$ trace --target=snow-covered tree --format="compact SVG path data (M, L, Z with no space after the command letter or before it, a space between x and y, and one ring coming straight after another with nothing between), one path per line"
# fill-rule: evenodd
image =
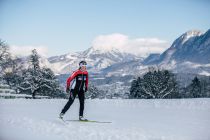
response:
M3 74L4 75L6 70L8 66L9 61L10 63L11 57L11 56L9 52L9 48L7 44L0 39L0 83L3 83L4 82L3 78Z
M178 96L177 88L177 84L173 74L167 70L161 70L163 71L157 70L159 71L153 70L155 71L150 71L143 76L142 78L138 77L136 81L135 79L132 83L130 91L130 97L133 98L177 98Z
M141 91L138 90L142 79L139 77L138 78L133 80L131 84L130 93L129 98L140 98L140 93L139 92Z
M192 82L189 86L188 88L191 95L191 97L198 98L199 97L203 97L201 90L201 82L198 78L197 75L192 81Z
M206 91L205 94L206 92L206 97L210 97L210 77L209 75L206 85Z
M103 95L102 92L103 91L100 91L97 87L90 83L88 89L87 93L85 93L86 98L92 98L90 99L99 98L103 98L105 97L101 95Z
M3 83L9 86L10 89L14 89L18 94L18 87L20 83L21 83L23 78L22 77L22 61L21 59L11 55L9 51L9 46L7 44L0 40L0 83Z
M32 54L30 56L29 60L31 65L30 66L35 72L37 69L37 72L40 68L39 57L40 59L40 57L37 52L35 48L33 51L32 49Z
M39 64L39 56L36 50L33 50L31 56L30 54L29 61L30 65L28 69L26 69L23 73L24 80L19 87L20 91L26 93L31 94L34 99L35 97L35 95L44 95L52 97L56 97L62 94L62 92L60 89L58 81L55 76L53 72L48 68L41 68Z
M42 77L43 78L41 74L41 71L33 71L35 70L31 68L27 68L29 69L25 70L23 74L24 80L21 84L19 88L20 88L21 92L24 92L32 95L33 98L35 98L36 93L40 91L43 86L42 83L43 85L43 81Z
M51 69L47 68L44 68L40 71L42 71L43 83L46 85L40 90L41 92L40 96L41 95L53 97L63 97L63 92L60 87L59 85L59 81L58 80Z
M16 92L17 94L18 92L18 88L20 84L23 80L22 73L23 67L22 60L19 58L13 58L15 59L11 59L7 66L7 68L4 73L3 78L7 85L9 85L12 90L13 88Z

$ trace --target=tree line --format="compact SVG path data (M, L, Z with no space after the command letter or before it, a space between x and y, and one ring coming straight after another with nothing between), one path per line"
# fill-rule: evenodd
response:
M210 97L210 77L206 79L200 79L196 76L187 87L181 87L177 82L175 74L174 74L168 70L158 70L152 69L144 75L135 79L132 81L130 91L129 98L151 99L155 99L157 98L161 99L166 98L170 99L173 98L197 98Z

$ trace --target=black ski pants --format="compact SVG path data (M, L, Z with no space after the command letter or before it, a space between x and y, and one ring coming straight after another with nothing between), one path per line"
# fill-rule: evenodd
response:
M81 91L74 89L75 90L71 89L70 94L69 100L68 101L62 110L63 111L61 113L65 114L67 110L68 110L74 101L75 98L78 93L79 102L80 102L79 116L83 116L84 106L84 101L85 99L84 92L82 89Z

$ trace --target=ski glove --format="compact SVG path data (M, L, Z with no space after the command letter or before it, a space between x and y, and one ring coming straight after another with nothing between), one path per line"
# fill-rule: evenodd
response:
M70 89L68 88L66 88L66 92L69 93L70 91Z

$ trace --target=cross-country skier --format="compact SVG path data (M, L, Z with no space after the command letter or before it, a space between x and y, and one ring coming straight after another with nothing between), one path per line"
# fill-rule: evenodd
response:
M83 117L84 105L85 95L85 93L88 89L88 73L86 69L86 67L87 63L85 61L81 61L79 64L79 69L73 72L73 74L67 79L66 92L71 94L68 101L62 110L59 116L62 120L63 118L63 117L66 112L70 107L74 101L74 100L77 94L78 95L80 104L79 115L79 120L83 121L88 120Z

